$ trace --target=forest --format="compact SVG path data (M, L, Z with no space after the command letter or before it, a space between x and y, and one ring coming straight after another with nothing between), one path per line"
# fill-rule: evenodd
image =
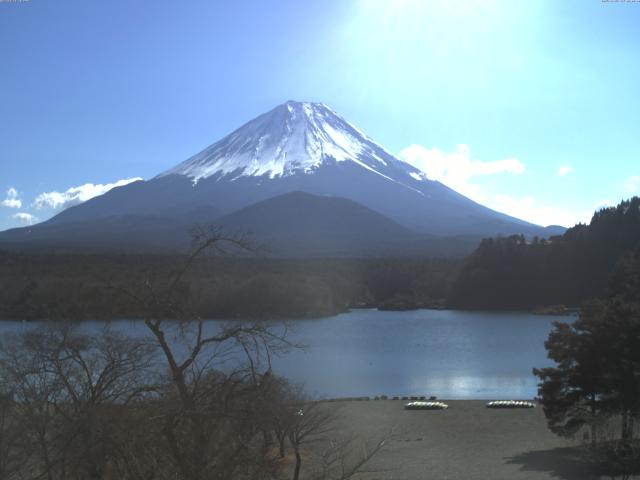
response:
M352 308L374 308L396 310L424 308L535 310L559 305L578 308L585 300L604 294L612 272L618 262L640 245L640 198L635 197L616 206L597 211L588 225L578 224L563 235L547 239L517 235L484 239L473 253L465 259L293 259L271 258L260 254L204 256L180 281L179 292L205 318L274 319L316 317L340 313ZM109 255L33 254L0 251L0 319L93 319L142 318L144 314L125 293L151 285L161 288L184 266L185 256L113 254Z
M202 259L181 279L179 292L205 318L227 318L260 319L316 317L335 314L353 307L403 309L444 305L447 294L460 266L459 260L398 260L384 259L358 260L336 259L314 260L292 260L238 257L232 258L207 257ZM70 320L132 318L143 318L144 312L124 293L141 289L147 284L162 288L185 263L184 256L122 255L44 255L5 253L0 253L0 319L66 319Z
M568 230L565 234L547 239L527 239L522 235L484 239L474 253L468 257L451 287L449 304L459 308L474 309L531 309L559 304L576 307L589 298L597 297L605 293L609 279L617 263L640 245L640 198L635 197L614 207L605 208L596 212L588 225L579 224Z
M590 447L583 459L604 477L629 479L640 473L640 445L637 421L640 411L640 386L637 380L640 363L640 252L639 248L635 253L626 255L618 264L610 278L606 294L583 303L577 318L572 323L556 321L545 344L548 355L554 362L554 366L533 369L533 373L539 378L539 399L550 430L561 437L576 438L580 432Z

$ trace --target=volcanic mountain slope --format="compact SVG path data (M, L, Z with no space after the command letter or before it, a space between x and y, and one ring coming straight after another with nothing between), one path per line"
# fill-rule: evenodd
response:
M477 244L477 239L471 238L444 239L437 236L417 233L406 228L384 216L353 201L337 197L322 197L300 192L291 192L259 202L217 219L215 223L232 232L246 232L248 237L256 240L276 256L305 257L327 256L332 257L378 257L382 256L411 257L437 256L442 257L460 256L471 252Z
M153 218L159 228L182 228L186 220L210 221L256 203L291 192L303 192L324 197L336 197L353 201L416 233L433 235L478 237L518 233L543 236L558 233L491 210L472 201L438 182L427 179L424 173L394 156L323 104L315 103L287 102L256 118L184 162L148 181L136 182L116 189L65 211L50 220L39 225L0 234L0 247L9 235L13 244L22 236L34 245L47 243L48 230L55 226L59 241L64 242L64 225L74 226L74 242L80 242L83 222L88 226L103 218L110 218L113 224L117 218L144 218L143 226ZM133 236L144 237L142 231ZM102 236L103 243L108 244L107 238ZM192 212L201 212L200 218ZM249 231L253 225L245 225Z
M470 253L477 245L479 238L446 238L414 232L386 217L353 201L337 197L317 196L301 192L291 192L253 204L227 215L218 216L214 209L201 208L185 216L163 216L147 214L129 215L117 215L90 220L55 223L49 222L32 229L16 229L0 234L0 246L13 250L64 253L82 252L179 253L189 249L191 240L190 232L194 224L212 224L226 232L246 238L258 252L277 257L298 258L320 257L339 258L400 257L457 257Z

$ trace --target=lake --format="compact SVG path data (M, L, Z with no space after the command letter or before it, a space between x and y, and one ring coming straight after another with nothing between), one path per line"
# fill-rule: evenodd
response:
M304 351L295 350L284 357L274 359L274 371L298 382L304 382L309 393L323 397L393 395L432 395L446 399L531 399L537 394L536 381L531 368L553 365L546 357L544 342L555 321L572 321L572 316L545 316L514 312L482 312L443 310L423 310L398 312L361 309L331 317L294 321L293 339L308 346ZM111 323L134 334L145 331L142 322L119 321ZM0 331L16 331L34 325L21 322L0 322ZM99 330L103 322L85 322L87 328ZM209 327L214 327L217 321L208 321Z

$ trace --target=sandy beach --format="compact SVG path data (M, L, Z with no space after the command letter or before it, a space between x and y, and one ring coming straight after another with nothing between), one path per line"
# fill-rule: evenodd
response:
M552 434L547 428L542 408L488 410L484 401L445 401L449 406L449 410L435 411L404 411L405 400L371 400L329 403L327 407L335 410L337 433L347 436L356 435L372 443L393 430L394 435L387 445L366 467L371 471L356 477L361 479L396 480L430 479L435 480L479 479L541 480L546 479L587 480L597 477L590 474L580 456L585 454L580 441L562 439Z

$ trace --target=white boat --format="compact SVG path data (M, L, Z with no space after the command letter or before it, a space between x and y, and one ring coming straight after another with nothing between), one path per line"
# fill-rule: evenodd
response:
M535 408L535 403L527 401L505 400L500 400L496 401L491 401L486 404L487 408L499 409L528 408Z
M447 409L448 405L442 402L434 402L428 401L430 402L420 401L416 401L412 402L406 403L404 408L408 410L440 410Z

